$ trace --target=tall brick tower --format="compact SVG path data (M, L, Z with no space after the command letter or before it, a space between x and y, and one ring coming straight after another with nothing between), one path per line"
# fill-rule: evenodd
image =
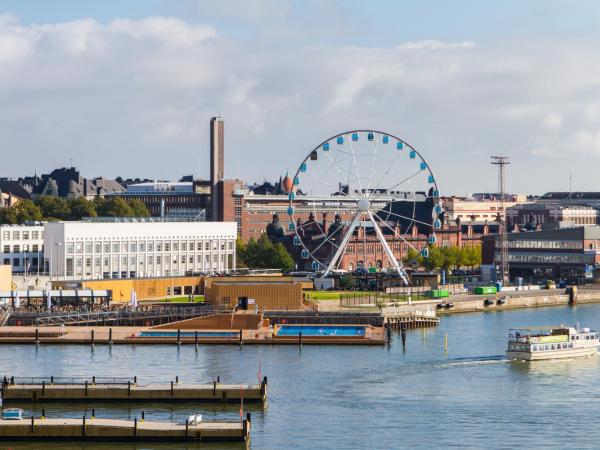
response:
M210 172L211 194L211 220L216 221L221 220L219 212L221 201L219 194L218 184L224 177L224 119L221 117L212 117L210 120L210 161L211 167Z

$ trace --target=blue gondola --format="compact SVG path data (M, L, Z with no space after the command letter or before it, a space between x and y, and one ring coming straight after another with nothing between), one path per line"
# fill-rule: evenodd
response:
M410 159L415 159L416 157L416 152L415 150L411 150L410 153Z
M428 243L431 244L435 244L437 240L435 234L431 234L428 239Z
M428 182L430 183L434 183L435 181L433 175L429 175L428 178Z
M338 136L336 140L336 141L338 145L342 145L344 143L344 139L343 136Z
M435 198L439 197L439 191L437 190L433 190L432 195L433 198Z
M358 133L352 133L352 141L357 141L359 140L359 136Z
M435 210L435 212L439 214L442 213L442 209L441 205L436 205Z
M299 177L295 177L294 179L294 183L293 184L297 186L298 185L300 184L300 180Z
M420 169L423 170L427 169L427 164L423 161L421 161L420 165Z
M404 143L402 142L397 142L397 150L403 150L404 148Z
M438 219L436 219L433 224L435 229L437 229L441 228L441 221Z
M290 192L288 195L289 200L294 200L295 198L295 194L294 192Z
M315 261L313 261L311 266L314 271L318 270L319 268L319 263Z
M300 167L300 172L306 172L307 168L306 163L302 163Z
M330 147L330 144L329 143L325 143L324 145L323 143L323 151L329 151Z
M389 142L389 136L385 135L383 137L383 144L388 144Z
M304 259L308 259L309 255L309 252L305 249L303 249L301 253L301 257Z
M425 257L426 258L430 257L429 256L429 250L426 246L425 248L423 248L421 252L421 256Z
M373 141L374 139L374 134L371 132L369 132L368 135L368 141Z
M288 225L288 230L293 231L294 231L296 227L295 228L295 224L294 222L290 222Z
M288 213L288 215L293 215L294 211L294 208L291 206L289 206L287 211Z
M300 240L299 236L295 235L293 239L293 244L295 245L299 245L301 244L301 240Z

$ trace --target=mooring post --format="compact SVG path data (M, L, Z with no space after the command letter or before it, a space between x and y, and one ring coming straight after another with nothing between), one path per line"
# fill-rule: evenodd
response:
M55 384L54 383L54 377L52 376L51 375L50 380L51 385Z
M82 436L84 436L85 438L86 432L86 416L84 415L82 419Z
M39 345L39 330L37 327L35 330L35 342L36 346Z
M213 381L213 397L217 396L216 395L216 388L217 382L215 381Z
M45 393L45 380L43 380L42 383L42 394L44 397Z
M95 330L92 329L91 332L91 346L94 347L95 341Z
M444 351L447 352L448 348L448 338L447 331L444 336Z
M177 346L179 347L181 343L181 331L179 328L177 331Z
M172 397L173 396L174 388L174 384L172 380L170 384L171 385L170 389L170 393Z
M96 383L96 378L94 375L92 378L92 385L95 385Z
M175 384L179 384L179 379L178 375L176 375L175 380Z
M217 379L217 383L221 384L220 383L220 376L218 376Z
M113 331L112 327L110 328L109 329L109 333L108 344L111 345L113 344L113 338L112 340Z
M32 414L31 419L31 431L33 434L34 430L34 418Z
M138 422L137 418L138 417L134 418L134 438L137 438L137 432Z
M91 417L91 419L95 419L95 408L92 408Z
M404 349L406 346L406 327L404 323L401 326L401 331L402 343Z
M198 331L195 331L195 350L198 351Z
M42 410L42 414L41 418L44 419L45 419L46 414L45 409L44 407Z
M242 331L240 328L239 333L239 340L240 348L243 344L243 340Z
M265 375L261 383L261 395L264 397L266 394L267 381L267 377Z
M134 376L134 384L138 385L137 384L137 376Z
M299 343L300 349L302 348L303 338L301 330L299 333Z
M186 419L185 428L185 433L187 437L189 430L189 419Z
M128 380L128 396L130 396L131 390L131 380Z
M88 382L89 381L85 380L85 396L87 396L88 392Z
M11 385L14 385L15 383L14 376L11 376Z
M145 419L145 413L146 412L142 411L141 416L141 420L144 421Z

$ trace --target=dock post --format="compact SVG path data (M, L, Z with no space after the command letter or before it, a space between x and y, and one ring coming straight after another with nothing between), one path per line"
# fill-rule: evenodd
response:
M266 394L267 381L267 377L265 375L261 383L261 394L263 397L264 398Z
M91 332L91 345L93 349L95 342L95 330L92 329Z
M404 349L406 346L406 328L405 324L402 324L401 327L401 331L402 343Z
M198 350L198 331L195 331L195 349L197 353Z
M216 386L217 382L215 381L213 381L213 397L217 396L216 395Z
M45 380L43 380L42 383L42 396L46 395L45 394Z
M86 435L86 416L84 415L82 419L82 436L85 437Z
M141 416L141 421L144 421L145 419L145 413L146 412L142 411Z
M35 330L35 343L37 347L39 344L39 330L37 327Z
M93 376L92 379L92 385L95 385L96 384L96 380L95 378L97 377Z
M190 420L186 419L185 428L185 434L187 438L189 431L189 421Z
M170 392L171 396L173 396L174 389L174 385L173 381L171 381L171 385Z
M303 338L302 333L300 330L299 335L299 344L301 350L302 348Z
M138 417L134 418L134 437L137 441L137 432L138 422L137 418Z
M220 384L220 376L218 376L217 379L217 383Z
M240 328L239 333L239 340L240 348L243 344L243 340L242 331Z
M88 382L89 381L85 380L85 395L87 398L88 390Z
M448 348L448 338L447 331L444 336L444 351L447 352Z
M95 408L92 408L91 417L91 419L95 419Z
M54 383L54 377L52 376L51 375L50 380L51 385L55 384Z
M131 390L131 382L132 381L128 380L128 396L130 396Z
M46 411L44 407L42 410L42 417L41 415L42 420L45 419L46 414L45 410Z
M31 433L35 432L34 431L34 418L32 414L31 419Z
M177 374L176 376L175 383L178 384L179 384L179 378Z
M11 376L11 385L15 385L15 383L14 376Z
M134 376L134 384L137 385L137 376Z
M177 331L177 346L179 347L181 343L181 331L179 328Z
M109 327L109 334L108 343L111 347L113 343L113 341L112 337L113 331L112 326L110 329Z

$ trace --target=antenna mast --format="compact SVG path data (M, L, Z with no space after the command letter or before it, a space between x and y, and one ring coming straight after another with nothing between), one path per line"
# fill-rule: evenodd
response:
M505 199L505 168L510 162L510 157L499 155L490 156L492 160L490 164L498 166L498 189L500 197L501 209L499 237L500 257L501 279L503 285L507 285L509 280L508 249L506 222Z

